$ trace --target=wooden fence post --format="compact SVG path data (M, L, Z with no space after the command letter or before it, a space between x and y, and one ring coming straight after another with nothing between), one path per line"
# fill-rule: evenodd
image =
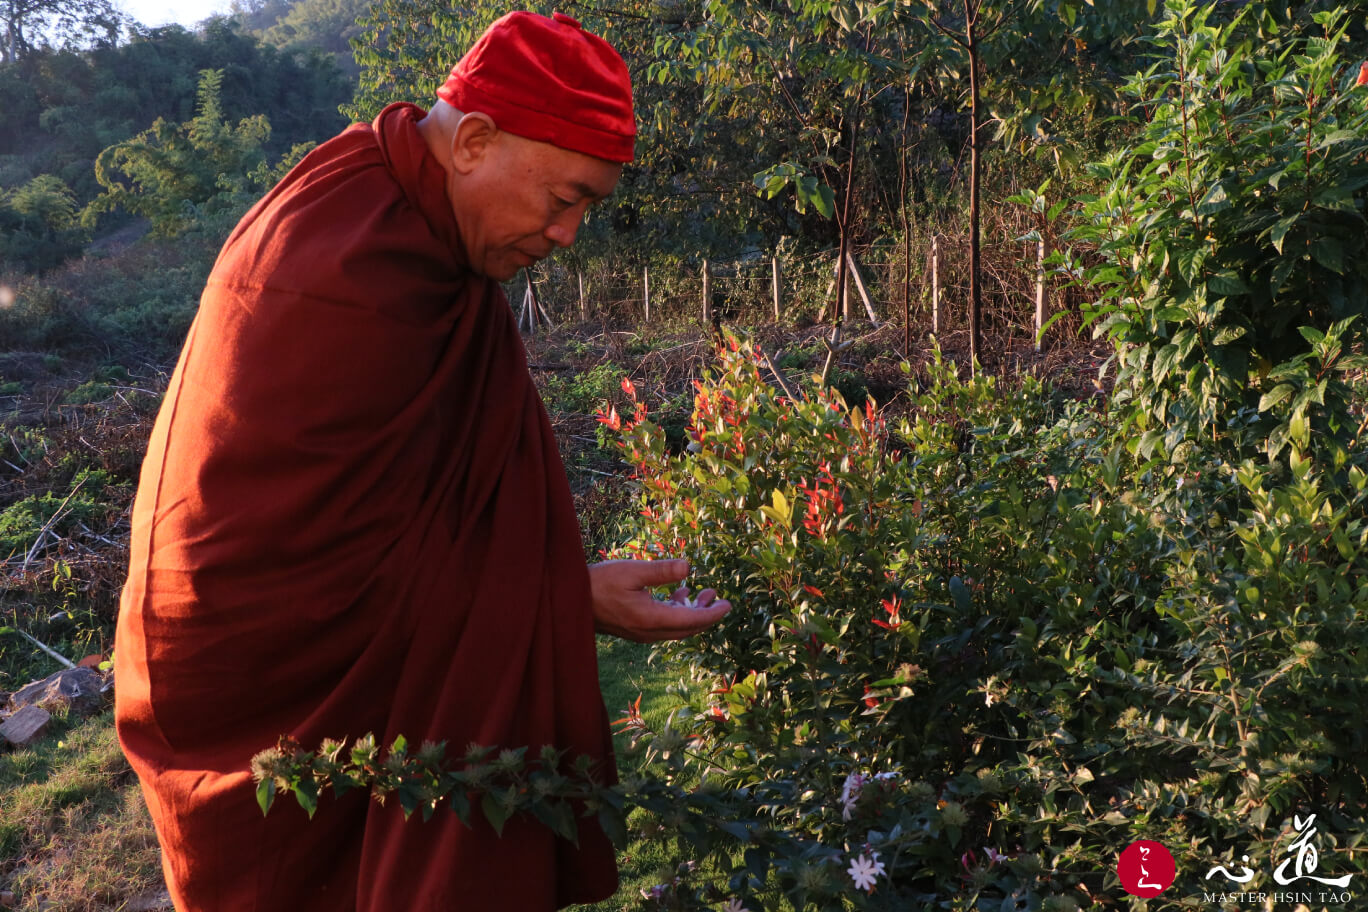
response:
M852 253L848 250L846 256L850 274L854 281L859 294L866 308L867 314L872 325L878 328L879 322L868 293Z
M1036 294L1035 309L1035 352L1040 352L1042 348L1042 331L1044 323L1045 301L1045 270L1044 266L1045 254L1045 243L1042 237L1037 244Z
M702 321L705 328L712 321L711 279L709 263L705 258L702 262Z
M776 323L780 322L782 317L782 298L781 291L782 285L781 268L777 256L772 259L772 294L773 300L774 316Z
M940 293L938 265L939 261L939 250L938 235L933 235L932 242L931 274L932 284L932 333L938 336L940 332Z
M650 322L650 296L649 273L649 267L643 267L643 282L644 304L644 318L646 322Z

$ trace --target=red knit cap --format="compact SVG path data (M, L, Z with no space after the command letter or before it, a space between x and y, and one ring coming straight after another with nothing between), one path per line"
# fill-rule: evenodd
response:
M518 10L495 21L453 69L448 80L437 91L438 97L462 112L484 112L502 129L520 136L611 161L628 162L633 159L635 127L629 71L619 54L603 39L587 32L571 17L556 12L551 19Z

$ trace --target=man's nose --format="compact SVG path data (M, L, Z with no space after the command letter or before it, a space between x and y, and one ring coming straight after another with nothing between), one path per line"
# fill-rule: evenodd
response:
M584 210L579 207L574 207L550 223L544 233L546 238L559 247L569 247L573 244L584 217Z

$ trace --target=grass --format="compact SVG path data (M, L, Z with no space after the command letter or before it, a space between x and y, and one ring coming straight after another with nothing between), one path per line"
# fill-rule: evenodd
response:
M130 898L156 888L160 883L160 855L149 816L130 768L117 743L111 711L77 722L56 718L46 735L29 747L0 756L0 887L15 893L20 911L44 909L50 912L93 912L117 908Z
M608 637L600 637L598 646L601 689L611 718L616 719L640 696L641 714L652 728L661 727L679 701L666 690L674 682L669 670L648 661L652 647ZM620 889L614 897L596 904L573 907L581 912L614 912L631 906L642 889L669 879L672 859L670 843L645 832L646 820L640 811L628 816L628 830L633 840L619 856ZM626 750L630 738L626 734L615 734L615 745L621 756ZM619 766L626 766L620 755Z

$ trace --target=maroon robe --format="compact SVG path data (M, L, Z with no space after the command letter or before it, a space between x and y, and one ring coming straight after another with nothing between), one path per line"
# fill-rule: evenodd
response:
M312 822L287 798L262 817L248 770L250 758L285 733L312 747L326 737L445 741L455 757L471 742L506 747L550 745L599 760L605 780L613 777L611 738L598 682L588 574L570 493L549 422L531 379L512 311L497 284L467 270L442 171L416 128L422 109L401 103L317 148L241 220L216 262L153 431L134 508L130 568L116 634L116 717L120 740L140 779L163 848L168 885L179 912L422 912L426 910L546 910L610 896L617 884L613 848L593 819L581 821L579 850L536 821L515 817L499 838L479 815L469 830L444 806L426 823L358 793L323 800Z

